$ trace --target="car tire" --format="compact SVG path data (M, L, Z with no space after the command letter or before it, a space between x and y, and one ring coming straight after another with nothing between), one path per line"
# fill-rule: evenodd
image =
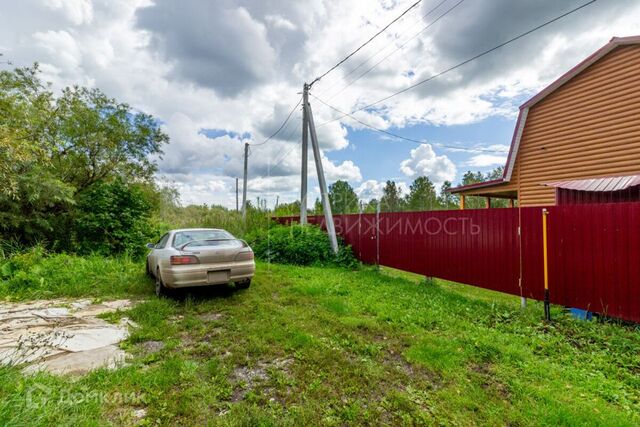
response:
M248 279L240 282L236 282L235 285L237 289L246 289L250 287L251 283L251 279Z
M166 297L170 296L170 292L169 290L164 284L161 277L160 273L159 268L156 270L155 279L155 290L156 296L161 297Z

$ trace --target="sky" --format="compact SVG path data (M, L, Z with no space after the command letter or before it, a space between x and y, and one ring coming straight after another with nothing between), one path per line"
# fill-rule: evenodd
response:
M303 84L321 75L413 4L416 0L153 0L0 0L0 54L14 65L0 64L3 69L39 63L43 76L57 92L71 84L98 87L108 95L157 117L171 141L158 161L157 183L177 188L183 205L204 203L235 207L235 179L242 176L244 143L259 144L278 129L298 101ZM413 143L376 132L322 104L314 96L342 111L351 112L419 82L580 5L588 0L424 0L368 45L313 86L311 103L328 183L347 179L364 201L379 196L386 180L395 180L405 192L415 177L426 175L438 186L447 180L457 184L467 170L488 172L505 162L518 110L518 106L615 36L640 35L640 2L633 0L602 0L507 46L390 99L353 114L360 122L425 143ZM298 106L281 132L266 143L250 147L248 199L287 202L299 198L301 153L301 112ZM309 206L319 194L312 156L309 161Z

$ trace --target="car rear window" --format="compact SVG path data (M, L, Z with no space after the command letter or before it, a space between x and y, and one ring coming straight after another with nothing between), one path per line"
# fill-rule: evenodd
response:
M173 246L177 248L182 246L190 242L194 242L189 246L208 246L213 244L217 241L223 244L225 240L231 240L236 239L231 234L223 230L194 230L192 231L181 231L176 233L173 242Z

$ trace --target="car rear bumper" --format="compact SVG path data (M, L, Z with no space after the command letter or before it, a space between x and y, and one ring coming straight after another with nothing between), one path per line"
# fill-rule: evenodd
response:
M230 282L236 282L246 280L252 278L255 272L255 262L252 260L248 261L244 261L224 263L187 265L171 266L162 270L161 275L164 285L170 288L176 288L202 286L226 284Z

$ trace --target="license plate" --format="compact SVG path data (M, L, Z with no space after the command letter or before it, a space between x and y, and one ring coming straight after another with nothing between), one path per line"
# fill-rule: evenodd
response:
M209 283L219 283L228 282L229 278L229 272L228 270L224 270L222 271L212 271L208 272L208 278L207 278Z

